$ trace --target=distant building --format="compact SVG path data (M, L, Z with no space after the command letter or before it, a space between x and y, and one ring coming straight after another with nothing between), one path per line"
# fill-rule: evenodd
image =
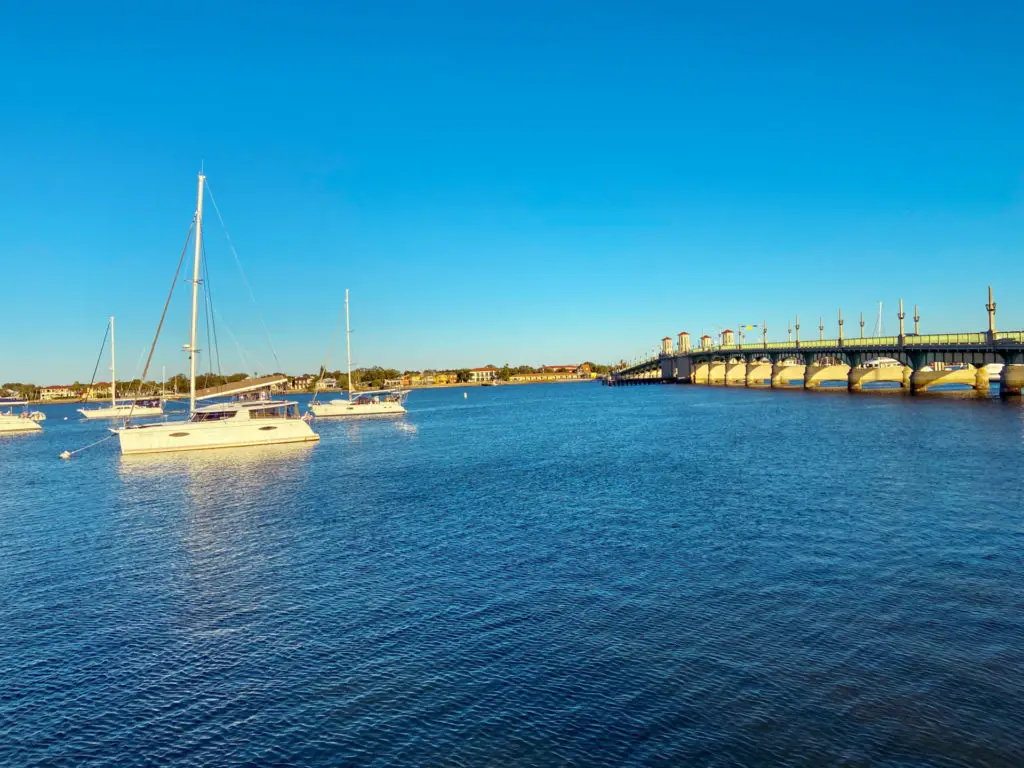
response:
M560 381L566 380L587 379L595 377L589 363L561 365L546 365L542 367L541 371L533 373L515 373L510 376L510 381L519 382Z
M312 387L315 377L308 375L301 375L290 379L288 386L289 390L307 390Z
M469 373L470 377L470 381L476 383L488 381L495 381L498 377L499 369L493 366L484 366L486 367L470 369Z
M67 385L50 385L39 389L39 400L52 400L73 399L77 397L77 392L74 387Z

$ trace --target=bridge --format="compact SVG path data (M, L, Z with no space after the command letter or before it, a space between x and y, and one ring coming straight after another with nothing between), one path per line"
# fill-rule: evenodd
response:
M948 384L966 385L978 392L990 391L989 364L1002 364L999 385L1002 396L1020 396L1024 385L1024 331L995 331L995 303L989 286L987 332L920 335L918 331L919 316L915 308L914 333L906 333L902 299L898 307L899 334L892 336L864 337L864 316L860 318L860 336L847 339L841 309L838 318L838 338L824 339L824 322L819 318L819 339L801 341L799 317L795 322L796 337L783 342L768 342L766 325L762 325L760 342L736 344L732 330L723 331L718 340L704 334L693 347L688 332L679 333L674 346L670 337L664 337L659 354L612 372L605 382L612 385L661 382L730 386L813 389L842 387L854 392L877 386L897 386L911 393L922 393Z

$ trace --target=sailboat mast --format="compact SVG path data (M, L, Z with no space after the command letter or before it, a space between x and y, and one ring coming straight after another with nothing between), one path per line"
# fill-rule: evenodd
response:
M349 298L349 290L346 288L345 299L346 329L347 363L348 395L349 402L352 400L352 394L353 390L352 377L351 350L350 333Z
M198 310L198 293L202 239L202 211L205 175L200 171L198 178L198 185L195 232L194 267L192 285L192 309L189 351L190 355L190 413L196 409L196 345Z
M111 345L111 407L116 409L116 368L115 345L115 338L114 329L115 319L112 315L110 319Z

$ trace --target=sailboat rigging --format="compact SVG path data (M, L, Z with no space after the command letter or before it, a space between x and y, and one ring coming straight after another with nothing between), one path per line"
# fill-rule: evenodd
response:
M198 303L198 289L201 275L203 202L206 177L202 171L198 174L198 187L194 231L194 249L189 343L184 348L189 354L189 416L187 420L155 424L129 425L111 431L118 436L122 453L126 455L254 446L318 441L319 437L300 416L297 402L271 399L271 388L285 379L280 375L240 381L196 391ZM233 397L233 401L198 407L199 400Z
M351 355L351 335L349 305L349 292L346 288L345 297L345 309L348 387L347 399L335 399L322 403L312 402L309 410L317 418L334 417L381 416L405 414L407 409L403 406L409 392L399 389L391 389L361 392L356 395L353 383Z
M115 317L111 316L109 320L109 328L111 352L111 368L110 405L106 407L88 408L78 408L78 412L86 419L93 420L97 419L158 417L163 415L163 403L162 398L138 398L128 399L118 402L116 388Z

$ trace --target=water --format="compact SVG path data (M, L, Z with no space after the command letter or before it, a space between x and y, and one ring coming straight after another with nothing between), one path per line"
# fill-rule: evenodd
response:
M1018 766L1024 763L1024 502L1019 471L1024 457L1024 412L1017 404L843 394L569 384L414 392L406 419L322 424L320 445L121 460L112 440L63 463L56 454L102 437L104 425L62 420L74 407L49 407L45 434L0 440L0 765L421 765L568 766L677 765Z

